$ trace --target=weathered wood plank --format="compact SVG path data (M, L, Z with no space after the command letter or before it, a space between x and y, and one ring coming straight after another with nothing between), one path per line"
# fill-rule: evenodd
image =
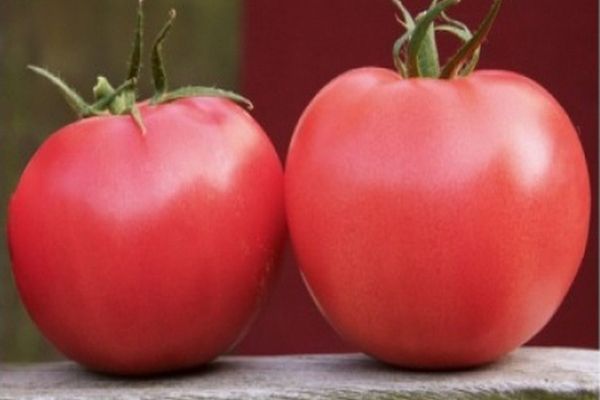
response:
M522 348L495 364L474 370L456 372L426 373L397 370L357 354L260 357L224 357L206 367L183 374L149 379L124 379L93 374L69 362L32 365L5 365L0 367L0 400L30 399L45 400L129 400L260 399L509 399L597 399L599 391L599 367L600 355L599 351L552 348Z

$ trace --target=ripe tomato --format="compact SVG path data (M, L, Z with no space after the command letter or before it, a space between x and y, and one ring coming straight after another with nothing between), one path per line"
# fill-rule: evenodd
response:
M572 283L585 249L590 209L590 189L584 155L575 130L566 113L551 95L531 80L515 73L488 70L448 80L401 77L398 73L379 67L352 70L331 81L313 100L299 121L290 147L286 166L285 193L290 233L303 275L318 306L340 335L370 355L390 363L416 368L454 368L490 362L529 340L550 319Z
M136 374L184 368L205 362L228 350L248 327L267 288L283 232L282 172L276 153L260 127L242 109L228 100L212 98L189 98L158 106L143 105L139 108L147 130L144 136L128 116L96 117L68 125L51 136L30 161L10 202L9 237L16 282L29 312L46 337L68 356L96 370Z
M182 369L205 363L231 348L243 335L255 315L273 276L277 254L284 236L283 173L278 157L262 128L241 108L226 98L189 96L194 92L237 98L234 94L208 88L190 88L168 93L163 84L151 102L133 103L134 93L123 91L119 97L103 78L95 90L101 99L93 107L81 103L76 94L58 84L80 113L100 113L71 124L50 136L31 159L10 202L8 232L15 279L27 309L43 333L65 355L93 369L118 374L146 374ZM165 83L162 68L154 68L156 82ZM154 49L154 60L160 63L160 35ZM40 69L33 69L57 83L57 78ZM131 76L137 76L139 67L133 66Z

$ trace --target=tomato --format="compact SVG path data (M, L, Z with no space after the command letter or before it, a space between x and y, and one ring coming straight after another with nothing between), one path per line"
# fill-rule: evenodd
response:
M269 287L285 228L283 201L283 172L278 156L263 130L246 111L226 98L189 96L162 103L143 102L136 105L138 125L130 115L96 115L68 125L51 135L32 157L10 202L8 232L15 280L28 311L45 336L65 355L97 371L136 375L177 370L202 364L229 350L245 333Z
M527 341L547 323L564 297L575 276L585 248L590 214L590 191L585 159L576 131L564 110L546 90L519 74L496 70L478 71L466 76L447 80L413 77L406 79L393 70L372 67L353 70L339 76L318 93L303 114L294 133L286 164L285 193L289 229L303 276L319 308L339 334L365 352L381 360L404 367L438 369L466 367L491 362Z
M262 130L242 109L225 99L190 98L155 107L146 105L139 108L148 132L143 136L128 116L97 117L68 125L51 136L36 153L23 174L10 204L9 237L16 282L30 314L49 340L68 356L96 370L124 373L144 373L183 368L205 362L228 350L240 337L255 314L273 271L277 251L283 234L282 170L275 152Z

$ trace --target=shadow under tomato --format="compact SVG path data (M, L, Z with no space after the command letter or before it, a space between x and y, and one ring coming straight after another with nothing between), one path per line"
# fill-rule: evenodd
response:
M146 374L147 375L134 376L113 374L91 370L81 366L73 365L70 369L74 375L78 375L81 382L89 383L90 382L109 382L114 385L125 384L129 387L135 387L136 382L145 387L149 383L156 385L183 380L188 380L191 378L211 375L217 373L221 373L226 370L234 369L235 367L231 362L217 360L202 365L166 373Z

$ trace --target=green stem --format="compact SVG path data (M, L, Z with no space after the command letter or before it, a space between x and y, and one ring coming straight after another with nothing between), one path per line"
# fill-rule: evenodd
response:
M105 97L110 95L114 92L114 88L107 79L103 76L98 76L96 85L93 88L94 99L97 101Z
M129 63L129 69L127 77L128 80L139 80L141 68L141 64L143 45L144 13L143 10L143 0L138 0L138 4L136 22L136 27L134 33L134 40ZM137 86L135 85L125 91L119 100L114 103L120 103L116 104L115 111L120 114L133 109L134 106L137 99Z
M126 81L110 93L101 98L94 103L91 107L93 113L84 116L89 116L96 115L100 113L110 106L113 101L118 97L127 91L135 87L137 83L137 78L133 78ZM121 113L127 112L129 110L123 110Z
M139 109L135 103L134 103L131 108L130 113L131 116L134 121L140 130L143 136L146 134L146 128L144 123L140 112Z
M57 87L69 105L76 113L80 118L91 113L92 113L92 108L76 91L68 86L64 81L45 69L33 65L29 65L26 67L39 75L44 77Z
M159 33L155 40L153 45L151 59L153 78L154 89L155 91L153 99L158 100L163 96L167 89L167 79L162 54L162 45L170 30L176 17L176 13L173 8L169 13L169 18Z
M403 56L402 53L405 46L408 42L410 38L410 31L406 31L394 44L393 49L393 58L396 69L398 70L403 77L408 77L408 70L406 65L403 60Z
M451 6L457 4L461 0L444 0L438 3L437 3L424 14L416 22L415 28L411 35L408 47L408 77L422 77L424 76L437 77L430 75L424 75L423 70L419 61L419 54L435 19L446 9ZM429 65L435 63L435 60L431 59L422 60Z
M135 85L127 85L123 91L123 93L118 93L115 95L115 90L106 78L100 75L97 79L97 84L94 86L93 91L96 102L101 102L103 111L109 110L111 114L115 114L119 115L124 113L128 107L128 101L125 95L134 92Z
M143 133L147 132L139 109L137 105L137 85L141 68L144 20L143 5L143 0L138 0L138 6L134 41L129 63L128 76L125 82L120 85L115 89L105 77L99 76L93 90L95 102L90 105L73 89L57 76L42 68L30 65L28 68L47 79L59 89L61 93L80 118L107 115L122 115L129 114ZM204 97L223 97L252 109L252 102L236 93L212 87L190 86L167 92L167 81L162 52L162 46L173 24L176 14L175 10L170 10L169 18L158 34L153 44L151 57L152 75L155 91L154 95L150 100L150 104L160 104L187 97L199 96Z
M464 43L469 42L473 36L468 27L450 24L437 26L435 30L451 33ZM475 68L479 60L481 49L477 47L477 49L466 63L460 69L458 74L461 76L466 76L470 74Z
M493 5L478 29L470 40L462 46L446 65L442 71L440 77L443 79L451 79L457 76L463 65L476 53L487 36L499 11L502 1L503 0L494 0Z
M241 104L245 106L249 109L253 109L253 105L251 101L244 97L234 92L211 87L189 86L190 87L185 87L166 93L158 100L153 104L160 104L176 100L182 98L199 96L202 97L224 97Z
M139 79L139 77L141 66L141 60L143 44L143 33L144 23L143 4L143 0L138 0L138 6L136 22L136 26L134 36L134 42L132 52L130 57L129 66L129 70L128 74L127 79Z
M466 76L474 70L478 62L482 43L488 34L499 11L501 4L501 0L495 0L491 8L475 34L462 22L452 19L446 15L445 10L462 0L432 0L429 9L419 14L417 18L413 18L400 0L392 0L399 10L401 15L397 17L406 31L394 44L393 51L394 64L401 75L406 78L415 78L424 77L446 79L451 79L460 76ZM436 39L436 32L443 32L455 35L463 44L453 57L448 61L444 67L440 68ZM439 24L435 23L439 17Z

